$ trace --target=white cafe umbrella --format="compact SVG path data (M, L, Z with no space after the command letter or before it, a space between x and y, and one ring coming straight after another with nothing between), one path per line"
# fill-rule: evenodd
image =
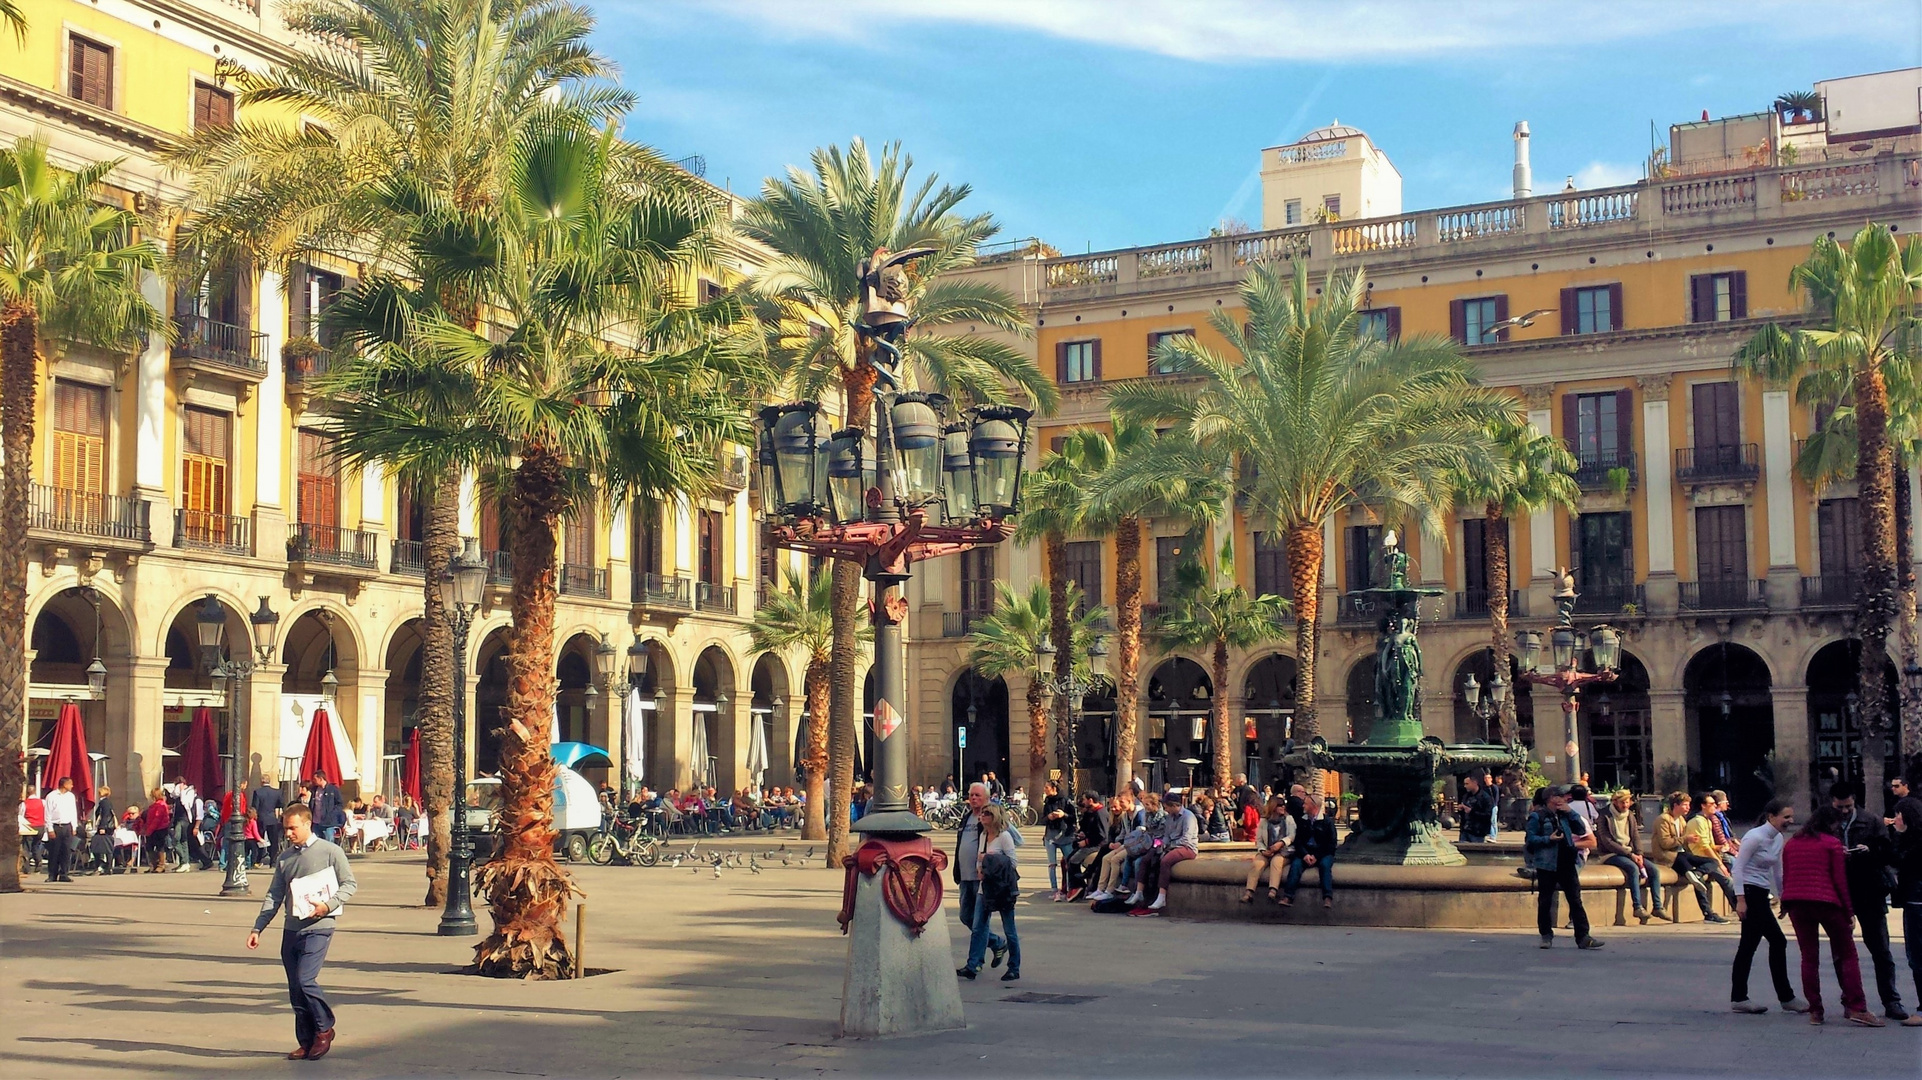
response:
M629 784L638 785L645 774L645 755L642 698L639 687L633 686L626 698L624 706L623 745L623 758Z
M550 731L550 744L561 742L561 730L559 712L559 704L557 699L553 706L552 719Z
M751 734L746 766L751 785L758 789L768 768L768 755L764 724L764 713L750 713Z
M710 782L707 765L709 750L708 745L706 715L697 714L693 720L692 745L692 780L695 787L706 787Z

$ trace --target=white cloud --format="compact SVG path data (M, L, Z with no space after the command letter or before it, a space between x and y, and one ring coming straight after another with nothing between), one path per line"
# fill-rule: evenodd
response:
M1575 183L1582 190L1631 184L1642 179L1643 169L1640 163L1627 164L1597 160L1591 162L1574 175ZM1537 194L1548 193L1538 185Z
M1822 19L1809 19L1806 0L1753 0L1739 5L1675 3L1671 0L1473 0L1448 4L1429 0L796 0L712 0L702 11L721 7L790 35L885 42L885 31L906 23L958 23L1026 30L1060 38L1191 60L1217 62L1262 60L1363 61L1481 53L1567 42L1575 32L1585 44L1736 26L1795 37L1916 33L1919 22L1915 5L1874 0L1827 0Z

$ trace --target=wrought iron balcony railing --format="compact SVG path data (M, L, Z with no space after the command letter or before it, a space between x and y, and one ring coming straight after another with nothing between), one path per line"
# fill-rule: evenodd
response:
M246 517L178 508L175 513L174 547L186 550L199 550L246 556L253 555L250 519Z
M645 607L690 610L694 607L692 581L686 577L644 572L633 575L632 588L632 602Z
M29 528L53 533L123 541L142 545L151 543L150 505L145 499L33 484L30 488Z
M1752 480L1759 476L1759 451L1756 443L1736 444L1681 448L1675 451L1676 479L1683 483L1698 483L1735 480Z
M290 562L317 564L367 570L376 570L376 534L370 531L302 522L296 524L288 542L288 558Z
M390 564L390 572L397 575L425 576L424 541L397 539L392 542Z
M1610 490L1619 487L1632 490L1639 479L1636 456L1632 451L1612 450L1577 452L1576 482L1582 490Z
M266 353L267 335L242 326L221 322L198 315L182 314L175 316L177 338L174 348L176 356L207 362L232 371L256 377L264 377L268 367Z
M1861 576L1851 572L1818 575L1801 578L1801 597L1803 608L1850 609L1857 605Z
M1680 583L1679 603L1682 610L1695 612L1712 611L1730 611L1767 608L1766 582L1758 579L1729 578Z
M695 605L697 610L728 614L737 614L736 593L734 587L705 582L696 582L694 591Z
M1579 589L1574 609L1578 614L1595 615L1610 615L1646 611L1644 588L1641 584L1608 584Z
M577 564L563 564L559 567L558 580L558 592L563 595L606 600L609 596L607 568Z

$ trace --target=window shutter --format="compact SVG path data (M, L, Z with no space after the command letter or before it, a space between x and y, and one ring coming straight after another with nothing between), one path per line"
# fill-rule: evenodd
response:
M1386 339L1389 344L1398 343L1401 332L1401 312L1399 306L1384 309L1386 313L1387 332Z
M1573 394L1565 394L1562 398L1562 423L1564 440L1571 452L1578 452L1579 443L1578 396Z
M1450 301L1450 336L1458 343L1466 344L1466 324L1463 300L1458 299Z
M1617 391L1616 417L1617 425L1617 444L1618 464L1626 465L1632 450L1632 409L1633 395L1631 390L1624 389Z
M1606 329L1613 331L1623 329L1626 325L1623 306L1623 287L1620 282L1608 284L1608 292L1610 308L1610 320Z
M1746 302L1746 271L1737 271L1728 275L1730 279L1730 314L1732 319L1741 319L1747 317Z
M1067 358L1068 342L1057 342L1056 349L1057 385L1066 385L1068 381Z
M1092 356L1091 367L1091 375L1092 381L1099 382L1102 378L1102 343L1100 339L1095 339L1091 345Z
M1689 279L1691 309L1690 322L1702 322L1712 320L1714 313L1712 275L1693 275Z
M1578 290L1574 288L1562 288L1560 292L1561 333L1565 335L1576 333L1579 329Z
M1495 306L1495 322L1499 323L1509 318L1509 306L1508 297L1504 294L1494 298ZM1510 338L1510 331L1505 328L1496 334L1495 340L1499 342L1507 342Z

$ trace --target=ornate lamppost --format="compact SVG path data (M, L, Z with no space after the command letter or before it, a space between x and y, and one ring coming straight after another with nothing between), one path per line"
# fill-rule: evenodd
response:
M1472 671L1466 678L1462 688L1465 701L1472 715L1481 720L1484 728L1484 743L1490 743L1490 722L1502 712L1510 696L1511 687L1498 669L1485 687L1477 681Z
M469 539L440 581L441 602L449 609L454 641L454 663L452 723L453 789L450 807L452 814L445 906L436 932L443 936L463 936L477 933L477 922L471 906L470 868L472 855L468 818L466 748L467 645L471 619L483 600L488 569L476 551L477 541Z
M825 433L821 405L812 401L767 406L760 413L759 452L771 542L780 547L858 563L874 588L876 798L854 828L868 837L857 858L866 873L850 881L853 916L842 1024L843 1034L870 1036L953 1029L964 1025L957 988L945 972L950 964L944 920L912 922L930 897L938 903L941 856L923 836L930 828L908 801L902 630L908 607L901 590L914 561L955 554L1005 539L1018 506L1029 410L1011 406L976 406L949 423L945 396L906 391L902 384L900 343L913 322L906 309L908 264L933 250L920 248L897 252L880 249L859 264L863 301L856 341L858 357L877 373L872 426ZM884 911L878 876L905 862L937 872L917 877L919 901L911 912Z
M1613 682L1619 674L1620 635L1613 627L1602 623L1585 632L1573 626L1573 612L1577 597L1572 576L1564 570L1558 574L1558 588L1554 595L1558 610L1558 621L1549 634L1552 668L1539 669L1542 656L1542 633L1526 629L1516 633L1522 680L1558 688L1563 695L1562 708L1565 719L1565 776L1568 784L1580 781L1580 749L1577 724L1578 692L1588 684ZM1586 657L1592 657L1592 667L1584 668Z
M1079 747L1078 732L1084 697L1106 683L1108 652L1104 635L1097 635L1090 644L1087 669L1077 672L1072 656L1060 658L1052 638L1044 634L1037 649L1037 673L1044 684L1058 699L1065 697L1068 703L1066 714L1057 729L1057 759L1062 775L1062 791L1069 805L1073 805L1076 798Z
M254 659L229 657L225 650L226 608L214 594L207 594L196 613L196 635L209 676L226 705L229 733L228 796L222 821L222 842L227 865L220 896L249 895L250 885L246 871L245 827L247 804L244 788L246 755L245 730L240 721L236 704L241 683L251 677L257 666ZM268 597L261 595L259 606L248 618L253 630L255 654L260 665L270 661L274 651L273 634L280 617L269 605ZM101 670L103 691L105 670Z

